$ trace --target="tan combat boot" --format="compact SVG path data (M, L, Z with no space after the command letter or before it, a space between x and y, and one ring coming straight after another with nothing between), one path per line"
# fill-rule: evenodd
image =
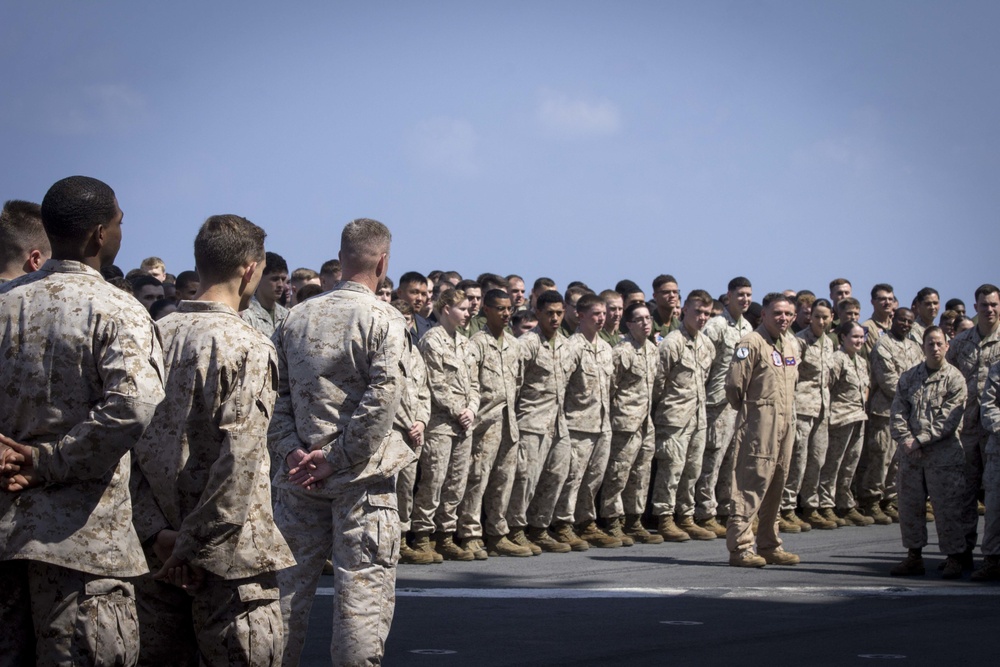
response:
M542 554L542 548L535 544L528 539L523 528L518 528L510 531L508 535L508 539L515 544L519 546L528 548L535 556Z
M433 564L434 560L433 553L429 551L419 551L412 549L406 542L404 538L400 544L400 555L399 562L402 564Z
M872 519L874 524L881 525L891 525L893 522L891 518L883 512L878 502L876 501L867 503L864 507L861 508L861 513L865 516Z
M570 544L561 542L553 538L546 528L529 527L527 534L528 539L539 547L544 551L550 553L567 553L571 551Z
M772 550L759 550L759 556L763 558L766 563L770 565L799 565L800 559L797 555L784 551L780 546Z
M471 561L475 559L474 554L455 543L450 533L435 533L434 539L435 543L435 549L445 560L466 561Z
M590 547L589 543L579 537L574 531L572 526L567 523L554 524L552 528L552 533L555 539L560 542L569 545L573 551L587 551Z
M615 517L608 519L608 525L605 531L608 535L621 541L623 547L628 547L635 545L635 540L629 535L624 532L623 527L623 522L622 517Z
M661 544L665 541L662 536L658 534L648 532L642 524L641 515L627 515L625 521L623 531L635 541L644 544Z
M873 525L875 522L873 518L861 514L857 509L853 507L845 510L842 509L837 512L842 519L847 522L847 525L861 527Z
M768 563L764 558L747 549L730 553L729 566L748 568L762 568Z
M681 518L677 524L676 522L677 527L684 531L693 539L704 541L717 539L715 533L699 526L694 522L693 516L686 516Z
M719 538L724 538L726 535L726 527L715 518L717 517L709 517L711 518L695 521L699 526L714 533Z
M440 554L436 552L431 542L429 533L416 533L413 540L412 549L417 552L428 553L435 564L443 562L443 558Z
M818 511L822 517L828 521L832 521L839 527L844 527L848 525L848 521L837 515L833 508L824 508Z
M675 523L673 516L664 515L659 517L659 523L657 531L667 542L685 542L690 540L691 536L685 531L679 528Z
M488 560L488 552L482 538L476 537L471 537L460 540L460 544L461 548L473 554L475 560Z
M881 505L883 513L890 517L893 523L899 523L899 515L896 507L894 501L890 501L882 500Z
M618 548L623 546L621 540L607 534L598 527L595 521L588 521L577 526L575 530L580 539L584 540L592 546L600 548Z
M818 510L814 508L804 510L803 519L808 525L814 528L822 530L830 530L838 528L838 524L834 521L829 520L822 516Z
M808 532L813 528L810 524L806 522L793 510L791 513L791 517L800 528L801 532Z
M778 519L778 526L779 532L788 533L792 534L801 532L801 529L798 524L794 519L794 510L785 510L780 513Z
M520 546L511 541L505 536L495 536L491 535L486 537L487 552L489 556L526 557L531 557L533 554L530 548Z

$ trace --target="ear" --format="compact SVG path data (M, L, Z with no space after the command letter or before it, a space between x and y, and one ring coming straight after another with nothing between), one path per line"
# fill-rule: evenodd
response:
M26 268L30 266L29 272L37 271L45 261L45 256L37 249L35 249L30 252L26 262Z
M259 265L259 261L253 261L245 265L241 278L240 291L240 295L244 294L253 283L255 277L258 271Z
M388 253L382 253L376 265L376 274L380 280L388 275Z

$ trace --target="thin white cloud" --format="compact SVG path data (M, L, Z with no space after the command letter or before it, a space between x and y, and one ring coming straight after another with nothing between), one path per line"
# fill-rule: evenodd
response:
M576 98L551 90L542 90L537 111L537 119L544 128L566 136L606 136L616 134L621 128L621 115L618 108L612 101L603 98L594 100Z
M474 177L480 171L477 158L478 136L472 124L468 120L443 117L436 117L420 121L412 130L408 138L408 155L414 167L423 170L463 177Z

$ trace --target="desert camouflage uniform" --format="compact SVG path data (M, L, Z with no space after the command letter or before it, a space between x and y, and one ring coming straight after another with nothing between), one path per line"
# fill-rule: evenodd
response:
M431 407L430 388L428 384L426 367L420 352L412 342L412 338L408 332L400 368L406 379L400 404L392 426L412 448L416 457L420 456L424 445L414 446L409 440L409 428L419 422L425 425L424 440L426 440L426 427L429 421ZM399 472L397 480L397 500L402 534L410 531L410 521L414 500L414 489L417 475L418 461L414 460L408 464Z
M870 380L869 367L859 351L853 358L839 349L833 355L830 368L830 399L829 444L826 458L820 470L818 493L820 508L836 508L840 510L849 510L857 505L850 488L861 453L866 418L865 399Z
M778 534L777 520L795 435L794 393L797 377L799 348L792 334L786 333L776 340L762 324L752 333L739 341L726 381L727 400L737 412L735 439L735 461L733 477L733 494L727 526L727 549L733 554L752 549L754 541L750 520L755 515L760 516L756 539L758 550L770 551L780 547L782 542Z
M939 545L942 553L950 555L959 554L965 550L965 538L961 518L965 458L959 436L966 390L962 375L947 362L938 371L931 373L923 362L901 374L891 409L891 436L899 446L912 437L921 447L912 454L907 454L900 448L897 484L900 525L903 546L907 548L922 548L927 545L926 502L929 496L933 501Z
M711 341L699 332L693 336L684 328L669 333L659 345L659 362L653 397L657 468L653 482L652 510L655 516L693 517L695 484L701 471L707 421L706 414L706 381L715 356L715 348Z
M567 344L566 367L568 373L564 407L571 446L571 453L569 471L555 504L554 522L579 524L596 519L596 494L604 477L610 453L611 428L610 415L610 376L613 371L612 350L603 340L596 338L592 344L579 332L569 338Z
M601 516L608 518L643 514L647 499L652 459L655 446L654 429L651 413L653 392L659 359L656 346L646 339L637 341L629 334L613 350L614 371L611 377L611 422L612 434L609 460L601 492Z
M436 326L423 335L418 345L426 365L432 402L430 420L425 431L425 443L420 457L419 472L420 478L414 493L414 506L411 518L411 528L416 533L429 533L435 531L451 533L456 531L458 507L464 495L469 470L473 428L462 432L457 418L466 407L476 413L479 406L478 374L471 368L468 348L469 340L460 334L450 337L443 326Z
M34 469L43 484L17 493L0 492L0 620L0 662L7 664L134 664L138 656L138 635L133 585L127 579L149 571L133 524L129 489L130 451L146 427L163 396L160 340L146 311L133 297L107 283L98 271L73 260L48 260L41 269L0 286L0 393L0 433L34 448Z
M206 301L181 301L176 312L157 322L164 344L166 396L134 450L135 460L167 527L179 532L173 555L207 572L205 584L190 599L181 591L146 574L136 582L141 642L141 665L185 664L200 651L202 665L279 665L283 643L276 571L295 564L286 542L274 523L271 502L267 430L277 391L277 361L273 345L224 304ZM154 536L155 517L142 517L143 504L135 503L136 527L143 542ZM163 564L147 549L151 573ZM192 628L197 642L190 642Z
M1000 328L985 338L979 333L977 326L958 334L950 341L946 359L961 372L967 383L967 400L961 433L962 442L966 457L966 480L964 500L963 521L965 527L967 549L974 549L977 540L978 522L977 502L979 490L982 485L984 462L984 452L989 435L980 424L980 397L985 385L989 369L1000 360Z
M261 305L256 296L252 296L250 301L248 307L240 313L243 320L249 324L255 329L270 338L287 316L290 310L277 303L274 304L274 310L273 314L269 312Z
M669 333L682 329L682 323L675 313L679 313L679 309L675 309L670 321L665 323L658 311L654 301L648 301L647 305L650 311L652 319L652 330L650 336L650 341L658 345Z
M275 522L287 540L297 564L278 573L286 645L282 665L298 664L315 591L325 561L332 556L334 585L331 649L332 662L338 665L379 664L393 615L400 532L395 493L395 475L416 457L393 427L405 381L399 369L405 339L405 320L394 308L378 300L367 286L344 280L333 290L302 303L291 312L273 338L278 356L279 376L278 395L269 430L269 446L283 464L273 483L276 489ZM322 451L335 472L309 491L288 481L287 455L298 449Z
M711 318L700 332L715 346L715 356L708 374L706 386L706 443L701 471L695 487L695 520L702 521L715 517L719 507L727 508L730 501L733 457L732 448L736 412L727 404L725 392L725 381L737 341L752 332L752 328L745 318L734 319L727 309L720 316Z
M890 411L900 376L905 371L922 362L923 356L921 347L908 338L899 340L890 332L880 338L869 356L872 382L868 408L869 419L866 428L864 449L858 468L857 488L859 501L864 505L878 502L895 497L895 470L898 466L895 446L890 433Z
M890 334L891 328L891 319L889 325L884 325L871 318L859 324L865 331L865 341L862 352L866 360L871 360L871 353L874 349L877 343L884 337Z
M476 427L474 432L470 467L464 496L458 509L458 526L456 534L460 538L483 537L483 532L491 536L502 536L510 532L505 517L510 497L517 460L519 435L516 418L517 391L521 378L521 360L517 339L505 331L498 340L487 328L474 333L469 342L470 365L477 375L480 394ZM485 525L479 521L482 515Z
M981 427L989 434L985 452L984 479L986 514L981 549L984 555L993 556L1000 556L1000 362L991 366L981 398Z
M552 522L556 499L568 474L571 451L568 428L563 408L567 379L564 357L568 351L566 339L557 332L551 341L545 340L539 326L518 339L523 366L523 379L517 403L517 414L519 435L517 464L511 496L506 515L508 525L514 529L529 526L546 529ZM536 495L544 498L545 502L535 500Z
M796 433L789 471L782 498L781 510L786 511L795 510L800 491L803 509L817 509L819 505L818 487L820 471L827 457L830 404L829 378L830 365L834 351L833 345L827 335L815 336L809 327L795 335L799 346L800 359L795 395Z

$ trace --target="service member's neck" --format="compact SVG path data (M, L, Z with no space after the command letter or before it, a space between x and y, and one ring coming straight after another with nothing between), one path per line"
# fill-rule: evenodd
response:
M273 295L273 288L270 284L264 285L265 281L263 279L260 286L256 291L255 295L261 306L268 312L273 311L276 301L275 297Z
M505 328L501 323L498 329L494 329L493 325L487 322L487 328L490 334L497 340L501 340L504 334Z
M589 343L593 344L597 338L598 330L587 327L580 326L578 330L584 337Z
M981 318L977 323L977 327L981 337L985 338L991 335L1000 328L1000 320L991 323Z
M732 319L737 322L739 321L743 314L741 308L738 303L731 302L727 309Z
M661 307L657 305L657 312L661 320L665 324L669 324L673 320L675 313L675 308L667 306Z
M242 309L242 300L240 290L240 280L233 282L210 284L202 290L201 294L196 300L201 301L222 303L237 311Z

